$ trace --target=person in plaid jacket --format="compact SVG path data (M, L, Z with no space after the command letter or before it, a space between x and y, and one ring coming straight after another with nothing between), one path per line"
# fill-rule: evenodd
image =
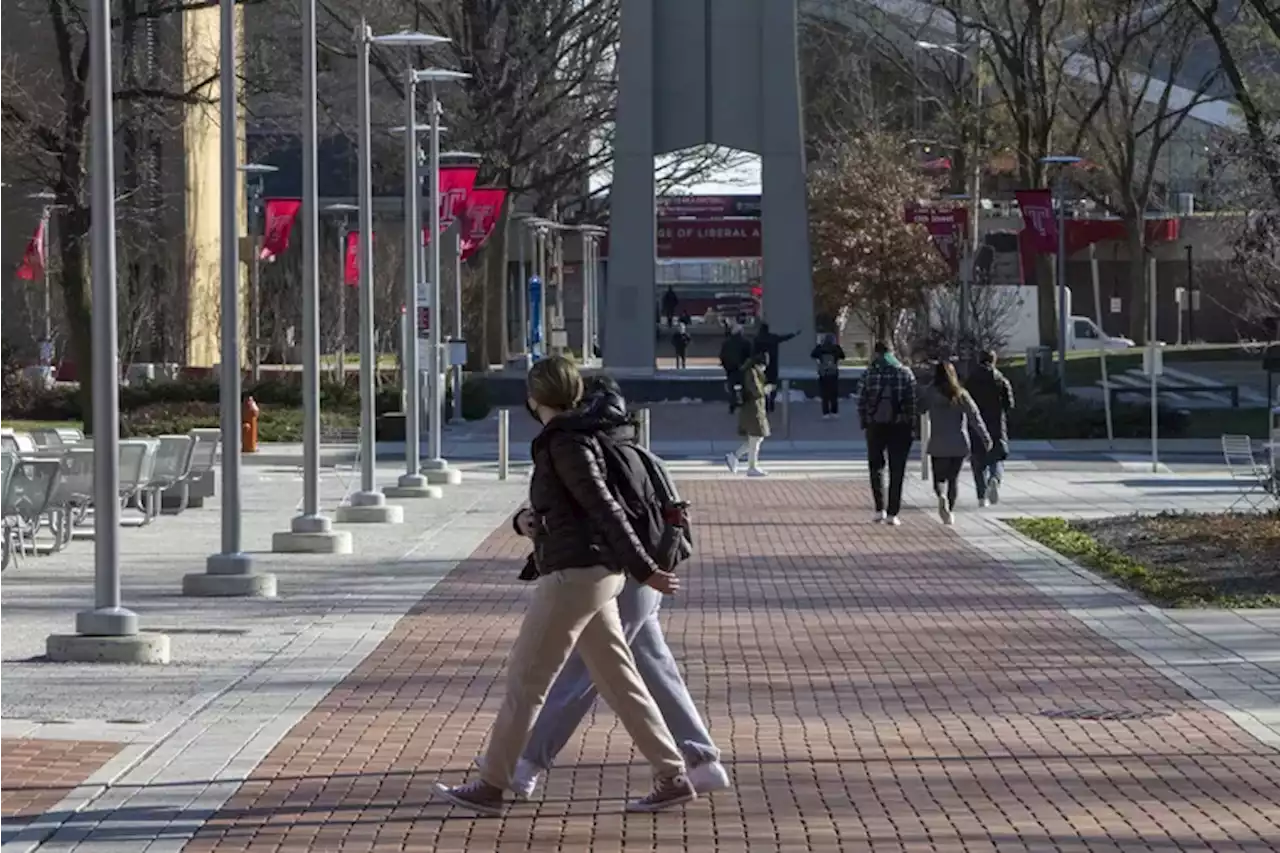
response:
M877 522L898 526L905 475L913 441L917 410L916 380L913 372L895 357L888 343L878 342L875 348L875 358L864 376L858 403L859 418L866 437L871 482ZM889 485L887 499L885 494L884 471L887 466L889 471Z

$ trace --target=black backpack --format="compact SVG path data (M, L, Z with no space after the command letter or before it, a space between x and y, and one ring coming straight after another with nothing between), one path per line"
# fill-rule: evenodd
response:
M620 442L603 433L598 436L603 455L609 487L627 514L629 521L649 555L662 570L670 572L693 554L692 530L689 515L689 503L681 499L661 458L632 442Z

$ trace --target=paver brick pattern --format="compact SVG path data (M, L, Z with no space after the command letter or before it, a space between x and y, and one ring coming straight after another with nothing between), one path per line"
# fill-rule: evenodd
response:
M650 774L612 713L600 703L551 774L540 799L514 807L505 819L473 818L431 798L434 780L461 780L483 745L503 691L494 688L515 635L527 591L515 579L527 547L502 528L403 620L383 644L292 731L186 847L188 853L239 851L855 851L1272 851L1280 848L1280 756L1078 621L933 519L911 512L900 529L869 524L864 486L834 481L691 481L680 485L697 510L698 557L687 569L686 591L665 610L666 631L735 779L735 790L702 799L681 812L642 817L621 812L625 797L645 789Z
M120 743L30 738L4 738L0 744L0 815L7 821L19 821L39 816L52 809L77 786L84 782L122 748Z

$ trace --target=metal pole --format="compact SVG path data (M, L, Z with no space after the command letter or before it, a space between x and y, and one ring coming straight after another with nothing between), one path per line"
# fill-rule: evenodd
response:
M95 0L91 7L90 35L91 65L90 79L91 93L91 273L93 302L92 323L93 364L92 375L92 408L95 439L94 472L95 535L94 540L94 609L76 614L76 632L86 635L124 636L138 633L137 615L122 607L119 565L119 495L118 350L115 207L111 55L112 47L109 0ZM229 174L236 174L233 149ZM233 259L235 250L234 233L229 244ZM223 11L225 17L231 4L227 2Z
M416 78L412 68L406 74L404 154L406 171L404 248L405 254L404 300L405 312L402 359L405 426L405 474L400 481L401 487L417 487L426 485L421 473L420 422L421 407L418 390L418 289L421 234L420 219L421 189L419 181L416 96Z
M327 531L329 520L320 518L319 498L320 428L319 227L319 199L316 155L318 144L317 115L317 84L315 0L302 0L303 75L302 120L302 236L303 268L302 285L303 400L304 414L303 437L303 499L302 518L308 520L301 525L310 533L315 526ZM255 267L259 255L255 251ZM300 530L296 521L293 529Z
M249 350L251 380L256 384L261 378L261 263L257 216L256 212L260 197L261 188L255 188L252 202L255 208L251 215L252 223L250 242L252 254L250 280L251 344ZM259 182L255 180L255 185Z
M453 243L454 257L454 307L453 330L455 340L463 340L462 281L461 235L462 217L456 223ZM453 364L451 368L451 378L453 391L452 406L452 419L461 420L462 364Z
M509 456L510 452L509 419L510 411L504 408L499 410L498 431L498 479L504 481L509 478Z
M648 451L651 447L651 413L649 408L643 408L639 410L639 445Z
M1066 367L1068 319L1067 312L1066 253L1065 226L1065 182L1060 174L1058 181L1058 249L1057 256L1058 300L1058 345L1059 353L1058 376L1060 394L1065 396L1067 389L1067 371Z
M346 264L347 242L349 231L349 219L344 213L339 229L339 280L338 303L338 343L336 356L338 384L344 387L346 383L346 366L345 362L346 352L347 326L346 317L346 293L348 286L346 279Z
M44 261L42 265L43 287L43 336L45 341L52 345L51 289L49 272L48 255L50 225L52 206L45 205L42 212L42 227L44 246Z
M591 364L593 355L591 345L592 338L590 304L591 280L591 236L583 230L580 234L581 244L581 270L580 279L582 292L581 297L582 361L585 366Z
M1193 246L1189 244L1185 247L1186 251L1187 284L1186 288L1188 339L1189 344L1195 344L1194 326L1195 314L1195 301L1193 296L1194 288Z
M791 419L790 406L790 379L782 379L778 390L782 397L782 406L783 434L785 439L790 440Z
M519 245L519 318L521 334L520 350L525 356L527 362L530 351L529 307L529 282L528 267L526 257L526 241L528 237L528 230L522 220L518 225Z
M979 64L980 60L979 43L975 36L974 52L970 62L970 68L975 80L975 109L974 140L971 175L971 188L969 194L970 215L968 225L968 256L965 269L961 277L962 292L961 296L962 308L959 325L962 342L967 341L971 326L972 300L972 280L975 273L974 265L979 245L982 183L981 178L981 129L982 89Z
M1111 397L1106 350L1099 338L1099 352L1104 410L1109 448L1114 449L1114 429L1111 408ZM1100 300L1100 274L1095 244L1090 243L1089 252L1095 309L1095 314L1099 331L1103 329L1103 313Z
M1157 358L1157 272L1156 259L1153 253L1149 260L1149 276L1148 299L1149 322L1148 345L1150 352L1150 406L1152 473L1159 473L1158 434L1158 381Z
M442 441L441 422L443 410L441 390L441 318L440 311L441 297L440 220L439 143L440 109L435 83L430 83L429 187L428 261L429 293L428 419L428 446L425 464L428 469L440 470L446 467L442 457Z
M373 234L371 140L371 121L369 67L370 29L362 16L357 34L357 47L359 154L359 307L360 385L361 409L360 427L361 433L361 492L368 496L375 492L375 428L376 424L375 395L376 355L374 348L373 252L372 247Z

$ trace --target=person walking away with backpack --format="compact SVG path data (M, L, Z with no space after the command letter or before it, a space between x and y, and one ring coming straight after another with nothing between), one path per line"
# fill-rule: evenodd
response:
M767 355L766 382L771 388L766 399L766 411L771 414L775 409L777 389L779 385L780 371L780 345L798 336L799 331L784 335L779 335L771 332L768 322L760 324L759 330L752 343L752 355Z
M501 815L515 769L552 683L576 648L595 683L653 769L656 783L650 793L626 806L630 811L653 812L690 802L697 796L686 775L686 763L640 675L621 624L616 600L625 585L625 572L662 594L672 594L680 588L676 576L659 568L642 543L625 510L609 488L605 452L593 425L585 424L575 411L583 394L583 381L574 363L558 355L538 362L529 370L527 410L544 426L530 447L533 465L525 524L534 544L533 567L538 575L537 586L508 659L507 691L490 734L478 780L452 787L437 783L436 792L455 805L481 814Z
M687 330L686 324L682 322L677 325L675 332L672 334L672 342L675 353L676 368L681 370L687 368L687 352L691 341L691 337Z
M624 507L647 507L649 512L629 512L633 525L657 563L669 572L693 553L687 510L660 459L638 446L635 420L628 415L620 387L606 375L588 380L587 403L582 416L584 428L596 428L610 460L611 485ZM730 780L720 760L720 753L696 707L663 634L658 615L663 595L645 584L629 579L617 601L623 631L632 649L637 668L687 761L689 782L700 795L730 787ZM553 684L514 774L511 789L519 797L528 799L594 704L597 691L582 656L575 651ZM517 532L528 533L528 509L516 515Z
M970 460L979 506L996 505L999 501L999 492L1003 477L1003 464L1009 456L1009 441L1007 415L1015 406L1013 390L1010 382L997 367L997 354L992 350L979 355L979 363L964 385L978 407L992 443L990 452L981 452L979 447L975 446Z
M747 475L751 477L763 477L768 475L759 466L759 451L764 439L770 436L771 432L766 405L769 388L766 378L769 357L767 353L758 353L747 360L743 371L742 394L742 405L738 413L738 434L744 437L744 442L737 450L726 455L725 462L731 473L737 473L741 458L745 455L748 461Z
M887 342L878 342L875 347L875 357L864 375L858 402L859 419L866 438L871 484L877 522L898 526L906 470L913 442L916 417L916 382L913 372L898 360ZM884 476L886 466L888 470L888 492L886 500Z
M746 339L741 325L734 322L722 344L719 355L719 359L726 376L726 385L729 397L729 413L732 414L737 410L741 397L740 387L743 380L743 367L751 356L752 344Z
M837 342L836 334L826 334L823 339L810 353L817 365L819 394L822 406L822 415L824 419L833 419L838 417L839 407L839 370L841 362L846 358L845 353Z
M961 387L953 363L946 361L936 364L932 383L923 390L922 399L930 419L930 437L927 449L931 462L934 489L938 502L939 515L943 523L949 525L954 524L954 511L958 495L958 479L971 449L971 431L979 439L984 452L991 449L992 441L977 406L970 394Z

